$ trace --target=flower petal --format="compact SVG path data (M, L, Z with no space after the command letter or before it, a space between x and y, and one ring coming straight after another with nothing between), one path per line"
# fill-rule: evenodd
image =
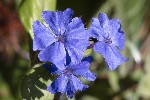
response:
M62 34L61 35L64 33L67 26L72 17L73 13L73 11L72 10L68 8L68 10L67 8L64 12L60 11L55 12L53 11L43 11L42 13L42 17L44 20L49 26L56 35Z
M103 29L100 25L100 23L98 19L96 18L94 18L93 17L91 26L89 30L90 37L93 37L98 39L98 41L103 41L104 37L105 34Z
M108 65L110 70L113 70L117 68L117 66L122 64L122 63L127 61L128 60L121 55L116 47L112 46L106 44L101 42L97 42L94 47L94 51L100 54L102 54L106 61Z
M114 20L110 20L111 25L112 29L110 36L112 39L114 45L118 47L122 50L124 49L124 45L125 39L124 32L122 30L121 23L119 19L112 19Z
M79 64L75 66L71 66L71 68L69 69L71 69L73 74L77 76L81 76L87 80L92 81L94 81L96 79L96 75L89 70L88 68L90 67L90 63L88 61L84 61Z
M101 27L104 29L105 33L108 33L106 34L110 33L110 23L108 18L106 14L104 13L100 13L98 17L98 18L100 22Z
M64 35L65 35L66 39L65 46L67 50L70 57L71 57L71 61L74 63L78 63L77 62L81 61L81 60L83 56L85 51L89 45L89 40L88 42L89 37L88 34L86 34L84 27L84 25L81 20L82 19L76 18L75 17L72 21L72 22L69 23L67 30Z
M67 93L66 93L69 98L73 98L73 96L77 90L79 90L83 91L87 88L89 87L87 85L83 85L81 81L76 77L73 75L72 74L69 78L69 79L66 90Z
M66 64L66 52L64 46L64 44L60 42L55 42L55 43L41 51L38 56L38 59L39 57L40 61L47 62L51 62L56 65L56 67L60 68L58 69L63 69L65 64Z
M52 44L52 43L56 41L56 37L55 34L54 34L45 26L40 22L39 21L35 21L32 26L34 34L33 45L33 49L34 51L39 50L41 50Z
M66 91L68 81L68 77L65 75L63 74L60 76L55 80L48 86L47 91L52 92L50 93L55 94L57 92L65 93Z
M73 13L74 13L72 9L68 8L67 9L63 11L63 15L62 18L63 16L63 21L66 26L67 26L70 21L71 21Z

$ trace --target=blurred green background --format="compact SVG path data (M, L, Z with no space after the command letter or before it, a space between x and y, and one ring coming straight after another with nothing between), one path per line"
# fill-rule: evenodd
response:
M34 55L38 54L32 51L32 35L31 25L34 20L39 19L40 21L40 14L43 9L48 10L65 10L66 8L70 8L74 10L74 16L81 17L87 28L90 26L92 16L93 17L97 17L100 12L104 12L111 18L117 18L121 19L123 28L126 37L125 50L121 52L125 57L129 58L129 61L120 66L114 71L110 71L106 65L103 58L99 55L95 53L90 49L86 51L86 55L91 54L93 55L94 60L91 64L91 69L97 76L96 81L92 82L83 81L90 86L89 88L83 92L78 92L72 100L150 100L150 0L56 0L0 0L0 100L20 100L22 99L20 87L21 81L25 76L27 72L36 61L38 62ZM39 97L35 99L40 99L40 97ZM42 100L48 100L46 99L41 99ZM32 98L33 100L36 98Z

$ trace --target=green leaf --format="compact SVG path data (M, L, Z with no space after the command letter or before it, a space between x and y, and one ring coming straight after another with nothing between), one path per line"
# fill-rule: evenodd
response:
M53 100L54 96L54 94L49 93L51 92L46 91L48 85L50 85L52 81L50 80L54 78L55 77L52 77L50 73L49 73L41 66L34 68L30 69L30 70L24 77L21 82L21 87L20 85L21 91L22 99L31 100Z
M41 12L44 10L48 10L52 11L55 10L56 4L56 0L24 0L21 4L19 10L19 12L20 18L26 30L30 35L32 38L33 39L32 24L35 20L40 20L41 22Z

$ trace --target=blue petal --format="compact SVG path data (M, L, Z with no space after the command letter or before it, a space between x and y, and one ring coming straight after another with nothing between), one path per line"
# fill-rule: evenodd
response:
M89 41L88 40L89 38L88 33L87 35L84 28L84 24L83 24L81 19L79 18L75 18L72 20L73 21L69 23L67 30L64 35L65 35L66 39L65 46L67 50L69 55L71 58L72 63L78 63L80 60L81 62L81 60L83 56L85 51L89 45Z
M42 17L44 20L49 26L52 30L53 32L54 30L55 34L60 35L58 34L63 34L64 33L67 26L69 22L69 20L70 22L73 14L73 11L72 10L68 8L68 10L67 8L64 12L60 11L55 12L53 11L43 11L42 13Z
M100 23L98 19L96 18L94 18L93 17L91 26L89 30L90 37L93 37L98 39L98 41L103 41L105 34L103 29L100 25Z
M104 13L100 13L98 17L98 18L100 22L100 24L103 28L106 34L107 32L107 34L110 33L111 28L110 27L110 23L108 18L106 14Z
M38 56L38 59L39 57L40 61L47 62L51 62L56 65L56 67L60 68L58 69L63 69L65 64L66 64L66 52L64 46L64 44L60 42L57 42L55 43L41 51Z
M66 90L67 93L66 93L69 98L73 98L73 96L77 90L79 90L83 91L87 88L89 87L87 85L83 85L81 81L76 77L73 75L72 74L69 78L69 79Z
M52 84L48 86L47 90L53 94L55 94L57 92L65 93L66 91L68 81L68 77L67 76L62 74L61 76L60 76L55 80L51 83Z
M111 25L112 29L110 36L112 40L114 45L118 47L122 50L124 49L124 45L125 39L124 32L122 30L121 23L119 19L112 19L114 20L110 20Z
M116 69L118 65L121 65L122 63L127 61L128 60L121 55L116 47L108 45L102 42L97 42L94 47L94 51L100 54L102 54L106 61L108 65L110 70L112 70Z
M53 74L55 74L59 75L63 73L64 72L62 71L66 69L58 69L54 64L47 64L47 63L43 65L45 69L49 72Z
M68 8L64 11L63 12L63 21L66 26L67 26L70 21L71 21L73 13L74 13L72 9Z
M76 17L72 19L70 23L69 23L65 33L64 35L68 38L66 39L82 39L80 40L85 39L89 38L89 37L85 31L84 26L84 25L81 19L77 17Z
M87 80L92 81L94 81L96 79L96 75L89 70L88 68L90 67L90 63L88 61L84 61L75 66L70 66L70 68L73 74L77 76L81 76Z
M54 34L45 26L40 22L39 21L35 21L35 23L34 21L32 26L34 34L33 45L33 49L34 51L39 50L41 50L52 44L52 43L56 41L56 37L55 34Z

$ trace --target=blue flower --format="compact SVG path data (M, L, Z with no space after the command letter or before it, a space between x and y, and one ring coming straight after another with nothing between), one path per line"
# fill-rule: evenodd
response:
M62 93L62 97L66 92L66 94L68 98L72 98L74 94L75 94L77 90L81 90L82 91L89 87L88 86L83 84L82 83L80 79L78 79L78 76L80 76L86 79L86 80L93 81L96 79L95 74L94 74L88 69L90 65L89 60L91 59L86 59L88 58L90 57L88 57L81 62L77 64L75 64L75 65L71 63L68 65L63 69L57 69L60 67L56 67L56 66L52 64L49 69L47 64L44 65L44 66L50 73L59 75L59 77L51 83L52 84L48 86L47 90L53 94L56 94L54 93L58 92Z
M48 26L47 28L45 25L38 21L35 21L32 26L34 34L33 45L33 50L35 51L40 50L38 57L41 60L39 61L47 62L51 62L60 67L60 68L63 68L66 64L66 53L67 51L70 57L71 57L71 61L74 63L78 63L79 60L80 62L82 58L84 54L84 53L88 46L88 38L89 38L85 31L84 26L81 19L77 17L76 17L72 19L73 11L69 8L62 12L62 11L53 12L55 11L43 11L42 13L42 17Z
M119 19L115 19L109 20L106 14L102 13L100 13L98 17L99 18L93 18L92 20L92 24L89 30L89 34L90 33L92 37L97 38L98 42L95 43L93 48L96 53L102 54L102 55L105 59L108 65L110 70L112 70L116 69L118 65L122 64L122 63L127 61L127 59L123 57L120 53L118 49L122 50L124 49L124 45L125 39L124 32L122 30L121 23Z

